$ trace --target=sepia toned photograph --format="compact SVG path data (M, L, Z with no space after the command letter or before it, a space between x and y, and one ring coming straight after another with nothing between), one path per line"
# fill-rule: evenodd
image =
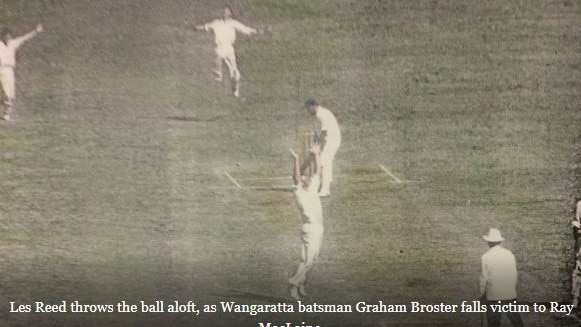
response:
M91 326L383 327L392 326L581 326L581 0L0 0L0 327Z

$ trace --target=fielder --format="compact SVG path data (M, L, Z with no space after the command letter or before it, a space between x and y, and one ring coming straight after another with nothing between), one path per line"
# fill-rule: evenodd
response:
M336 119L332 112L327 109L322 107L318 104L317 100L313 98L310 98L305 101L305 107L310 114L316 117L316 119L320 125L320 130L321 132L319 141L322 146L321 155L321 178L319 194L320 197L326 197L330 195L330 186L333 180L333 162L335 155L341 144L341 133Z
M304 286L307 273L318 256L322 243L324 231L321 201L317 193L319 182L320 156L320 146L314 145L310 151L311 158L306 161L313 160L315 164L314 170L310 177L302 173L299 156L291 148L291 154L293 158L293 177L295 190L294 193L296 202L301 212L302 226L302 236L301 261L298 266L296 272L289 280L291 297L298 301L301 297L307 295Z
M233 18L232 9L228 6L224 6L222 17L206 24L196 26L197 30L209 32L211 29L214 33L216 46L215 50L216 56L216 66L214 71L217 75L216 80L222 81L222 61L224 61L228 67L234 96L239 98L240 74L237 66L234 45L237 31L247 35L257 34L259 30L244 25Z
M32 38L43 31L43 27L40 23L34 30L22 36L15 38L12 37L12 33L9 29L4 28L1 35L0 50L0 82L4 95L4 101L5 111L3 117L4 120L9 121L10 117L9 115L13 106L15 98L15 81L14 70L16 66L16 51L23 43Z

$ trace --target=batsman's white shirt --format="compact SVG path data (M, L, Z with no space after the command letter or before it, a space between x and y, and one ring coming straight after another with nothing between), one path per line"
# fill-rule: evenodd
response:
M333 162L335 155L339 148L341 143L341 133L336 118L330 110L319 106L316 110L316 118L320 124L321 130L326 132L325 143L322 148L321 155L322 176L321 177L321 193L326 193L327 195L330 191L330 185L333 180Z
M326 139L326 143L339 146L341 142L341 134L339 126L336 118L331 111L323 107L319 106L316 111L316 117L319 122L321 127L321 131L326 131L327 136Z
M204 25L206 31L213 30L215 37L215 42L218 47L232 47L236 40L236 30L244 34L249 35L257 32L257 30L253 28L247 26L233 19L217 19L213 21Z
M481 266L480 289L481 294L486 294L487 300L506 300L515 299L517 296L516 290L517 278L516 260L512 252L506 249L500 245L496 245L488 250L481 258Z

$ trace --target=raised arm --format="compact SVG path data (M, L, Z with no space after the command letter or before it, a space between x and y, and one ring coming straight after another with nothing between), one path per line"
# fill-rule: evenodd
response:
M202 24L204 25L199 25L195 26L195 29L198 31L206 31L207 33L209 24Z
M195 26L195 29L199 31L203 31L207 32L213 29L214 27L215 20L213 21L208 23Z
M44 30L42 25L40 23L35 29L28 33L19 37L15 38L14 38L12 42L14 42L17 48L23 44L25 42L34 37L40 33Z
M316 174L320 173L321 169L320 155L321 151L321 147L319 143L314 143L310 150L310 152L313 160L315 164L314 166L315 171L312 173Z
M299 155L291 148L290 150L291 156L293 159L293 171L292 173L294 185L297 186L300 184L300 179L301 175L300 170L300 164Z

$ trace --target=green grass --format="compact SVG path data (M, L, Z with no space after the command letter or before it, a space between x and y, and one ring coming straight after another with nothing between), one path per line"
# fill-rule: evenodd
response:
M230 96L229 83L212 81L213 43L211 35L192 31L191 26L208 21L219 13L220 5L202 1L38 1L3 1L0 17L20 35L42 20L46 32L19 50L17 123L0 125L0 258L2 294L0 305L7 309L9 301L76 299L90 303L163 299L208 302L224 300L256 302L287 298L286 281L299 259L299 227L290 193L233 189L223 170L240 179L290 175L289 146L297 147L296 132L312 124L301 103L312 94L337 115L343 131L343 144L336 158L337 177L332 197L324 200L326 236L320 258L309 277L311 300L321 303L383 300L390 303L458 301L476 299L480 255L487 249L480 236L493 226L500 227L519 263L519 298L526 301L566 300L568 250L572 245L569 228L573 150L579 134L579 7L556 1L469 3L465 1L242 1L233 6L241 20L252 26L270 26L271 35L239 38L236 46L242 78L242 101ZM192 325L215 325L216 315L195 319L184 315L17 315L0 313L2 326L84 325L89 326ZM434 315L340 316L345 326L390 319L431 321ZM225 325L256 325L255 319L234 315L221 317ZM527 326L555 324L548 316L526 315ZM477 315L435 316L456 325L455 318L477 325ZM396 175L418 183L395 184L379 167L379 162ZM333 321L323 314L277 318L307 321ZM245 185L280 185L290 181L243 181Z

